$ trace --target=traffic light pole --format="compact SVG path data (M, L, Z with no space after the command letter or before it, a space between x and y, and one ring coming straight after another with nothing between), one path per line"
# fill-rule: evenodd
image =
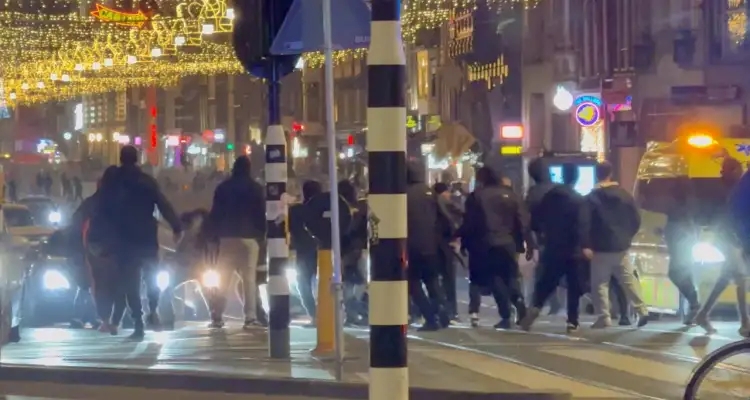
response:
M371 265L369 295L370 351L369 400L408 400L408 385L407 348L408 302L406 272L407 263L406 246L407 229L406 178L406 159L405 56L401 35L401 0L371 0L371 34L368 58L368 85L367 142L369 174L368 208L372 214L370 220L380 222L370 230L378 234L371 237L370 250Z
M267 220L268 291L269 301L269 354L271 358L285 359L290 357L290 293L285 271L289 255L289 249L286 237L286 206L283 196L286 191L288 168L287 161L286 140L280 116L280 88L277 57L271 57L271 79L268 79L268 125L265 143L266 214Z

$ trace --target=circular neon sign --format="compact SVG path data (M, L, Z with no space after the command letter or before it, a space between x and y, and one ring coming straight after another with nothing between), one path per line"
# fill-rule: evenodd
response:
M585 127L589 127L594 125L599 122L601 117L600 112L599 106L591 102L583 102L577 106L575 113L576 120L581 126Z

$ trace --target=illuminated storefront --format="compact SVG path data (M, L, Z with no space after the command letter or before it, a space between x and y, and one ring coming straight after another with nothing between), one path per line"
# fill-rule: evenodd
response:
M580 95L573 101L573 117L580 129L580 152L597 153L597 159L602 160L606 159L606 142L605 138L606 130L604 105L600 97L595 95Z

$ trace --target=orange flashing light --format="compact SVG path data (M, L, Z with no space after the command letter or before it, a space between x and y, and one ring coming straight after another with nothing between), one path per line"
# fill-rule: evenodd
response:
M686 142L691 146L697 148L707 148L712 146L717 143L712 136L704 134L696 134L688 137Z

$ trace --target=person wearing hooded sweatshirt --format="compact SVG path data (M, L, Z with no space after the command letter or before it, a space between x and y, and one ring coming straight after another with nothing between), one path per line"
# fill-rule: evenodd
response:
M179 242L182 229L179 219L171 205L163 194L154 178L144 173L138 166L138 150L132 146L124 146L119 154L121 164L111 184L103 185L90 226L89 241L97 240L99 246L114 255L115 262L119 270L121 282L134 325L132 339L141 340L144 336L144 327L141 292L144 273L149 307L148 324L155 330L161 329L157 312L160 294L160 290L156 283L156 274L159 254L158 235L158 223L154 216L154 208L158 209L162 216L171 225L175 238L175 242Z
M528 190L525 200L526 206L530 216L531 229L537 244L540 248L540 252L543 251L544 241L540 225L540 212L539 207L544 197L556 184L551 181L548 166L544 159L540 157L533 160L529 163L527 170L529 176L533 179L534 183ZM550 297L548 301L550 309L549 314L556 315L562 307L560 299L560 294L556 291ZM535 269L536 281L541 276L544 266L539 260Z
M251 168L250 159L246 156L239 156L234 163L230 178L219 184L214 193L212 208L204 225L207 241L214 247L218 245L219 262L218 267L223 268L220 286L225 292L220 304L212 314L212 327L219 328L223 327L223 314L227 296L231 293L230 283L235 270L239 273L243 282L245 322L243 328L247 330L266 326L259 318L257 311L257 274L261 245L266 236L266 221L265 188L250 177Z
M450 323L450 319L445 308L445 298L439 283L440 260L439 253L439 237L438 214L440 210L437 202L437 198L433 191L425 182L425 175L420 164L412 162L407 165L407 213L408 233L407 240L409 293L425 321L420 330L432 331L447 327ZM424 294L423 283L427 290L429 297Z
M640 216L632 195L612 180L612 165L604 161L596 166L597 187L585 197L584 212L588 214L585 218L589 221L588 230L580 239L584 254L591 262L591 295L595 313L599 316L591 328L606 328L612 325L609 301L609 291L611 279L614 276L635 308L639 316L638 327L644 326L648 321L648 309L641 296L639 284L636 280L632 265L623 261L633 238L640 228Z
M544 267L536 284L533 296L532 307L520 323L521 329L528 330L539 315L544 303L557 288L561 279L565 277L567 285L567 332L579 330L579 304L582 293L582 277L581 272L584 262L582 249L583 239L588 233L588 220L584 205L585 199L573 188L578 179L578 166L571 163L565 163L562 167L564 185L557 185L547 192L536 209L537 214L535 224L544 241L544 248L540 256L540 260Z
M518 319L524 318L526 309L521 291L520 272L517 254L519 244L517 238L521 237L526 245L526 259L530 259L536 247L530 231L528 214L521 199L513 192L511 188L501 184L500 178L489 167L482 167L476 172L477 188L467 198L465 206L466 210L463 223L458 232L470 255L470 279L474 289L470 288L470 312L473 326L475 325L479 306L477 292L478 287L489 288L496 301L501 320L494 326L499 329L508 329L512 327L511 314L511 304L516 307ZM473 263L471 258L478 258Z
M308 213L306 206L312 198L322 192L321 184L316 181L305 181L302 186L302 203L296 204L290 207L289 213L291 245L296 254L296 264L298 276L296 287L303 306L311 320L311 326L315 326L316 312L316 301L313 294L312 280L317 274L317 253L318 247L317 243L305 226Z
M746 279L748 274L746 257L748 248L744 246L740 239L741 231L740 224L747 223L747 220L737 218L746 218L744 209L740 215L733 214L733 207L740 204L732 204L736 201L741 204L742 200L737 197L738 187L744 178L742 165L734 158L726 157L722 163L721 176L727 201L727 205L715 222L715 230L719 236L716 245L725 257L720 276L695 318L695 322L709 333L715 333L716 330L711 323L709 317L711 310L732 279L736 285L736 291L738 311L740 322L739 335L750 338L750 317L746 297L747 289Z

